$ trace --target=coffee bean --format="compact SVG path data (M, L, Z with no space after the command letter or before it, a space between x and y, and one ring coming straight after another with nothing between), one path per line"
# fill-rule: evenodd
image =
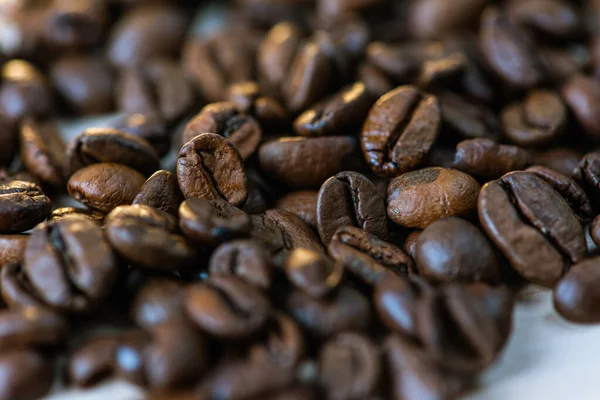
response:
M562 276L569 265L580 261L586 256L587 250L585 236L580 222L564 199L549 185L535 175L525 172L514 172L503 176L500 180L487 183L482 189L478 201L479 219L488 236L503 253L515 270L529 281L546 286L552 286Z
M561 147L549 149L534 154L532 160L532 164L538 164L544 166L560 173L566 176L572 177L574 170L583 156L584 155L572 149Z
M132 203L134 205L138 204L145 205L167 212L173 215L177 215L179 207L184 198L179 188L176 176L171 172L163 170L159 170L152 175L142 186L139 193L137 194Z
M195 197L204 198L209 200L216 199L223 199L236 206L241 206L246 200L248 195L247 180L242 157L231 142L219 135L210 133L204 133L192 139L181 148L177 165L177 175L180 187L186 198Z
M5 265L14 263L18 263L22 262L27 241L28 241L29 235L0 235L0 265L4 266Z
M144 176L129 167L120 164L108 163L100 163L98 164L93 164L78 170L69 179L67 187L70 195L76 200L91 208L105 212L109 212L120 205L126 205L132 203L143 184L145 180Z
M416 249L417 241L422 232L422 230L418 229L413 231L407 236L407 237L405 241L403 249L411 258L411 259L415 260L416 256Z
M316 189L327 179L349 166L349 160L354 154L356 147L356 141L352 137L342 136L331 136L327 137L311 138L285 137L270 141L262 145L259 149L259 160L261 169L266 175L291 188L298 189Z
M160 210L144 205L118 206L105 218L107 238L113 248L125 259L135 264L149 268L170 271L186 267L193 263L197 256L196 251L177 230L177 219L172 215Z
M365 86L371 97L378 98L393 89L393 85L389 78L375 67L367 63L363 63L359 68L357 74L359 79Z
M318 197L318 191L297 191L295 192L291 192L279 199L276 205L279 208L287 211L295 215L301 219L312 228L315 229L317 225L316 217L316 213Z
M25 400L38 399L43 397L49 392L53 382L53 367L51 362L47 357L36 351L31 349L12 349L2 353L0 357L0 380L3 384L0 387L0 398L8 400Z
M383 279L390 273L405 276L412 267L412 260L399 248L378 238L378 237L358 228L347 226L342 226L334 233L328 247L328 252L332 258L343 265L346 270L355 275L368 284L372 285Z
M85 217L77 216L70 216L55 222L43 224L33 232L27 245L24 258L24 271L37 297L49 305L62 310L76 312L86 311L95 306L108 295L117 277L118 267L116 258L105 239L100 227Z
M323 243L327 244L337 229L346 225L355 226L382 239L387 239L388 230L384 199L379 196L373 183L367 177L355 172L341 172L325 182L321 188L319 194L316 212L318 230Z
M261 126L267 129L274 129L282 126L288 121L288 113L284 106L273 98L262 96L259 84L254 81L248 81L230 85L228 89L228 93L227 100L234 103L237 108L243 112L251 115L260 122Z
M457 150L453 166L457 169L474 176L481 177L485 179L496 179L505 174L512 171L524 169L529 163L529 153L520 147L500 144L488 139L472 139L463 141L457 144Z
M104 223L105 214L101 212L94 210L81 208L67 207L61 207L52 211L48 218L48 222L56 222L65 218L75 215L81 216L86 218L93 222L102 227Z
M40 187L33 183L24 181L12 180L13 181L0 182L0 233L6 234L24 232L34 227L45 219L51 211L51 200L42 191Z
M28 279L26 274L20 264L5 264L0 271L0 287L3 301L11 308L16 309L23 307L27 307L42 308L47 306L36 296L35 291Z
M440 104L444 126L448 127L461 138L466 139L484 138L493 139L498 139L500 128L500 124L495 114L483 104L479 104L471 101L458 94L448 91L444 91L437 95Z
M446 282L484 281L494 283L499 281L500 270L498 261L491 244L480 230L470 223L457 217L447 217L434 222L427 226L417 239L415 257L417 268L421 276L431 281ZM478 249L474 253L472 249Z
M69 356L67 370L69 381L78 386L85 387L89 387L107 378L113 376L115 367L114 360L116 351L120 338L118 334L114 335L105 335L92 338L76 348Z
M343 273L343 265L338 262L333 262L325 255L319 252L313 251L306 249L298 248L291 251L284 265L284 270L288 279L293 285L313 298L321 298L336 288L340 284Z
M590 152L581 158L575 169L573 171L573 176L575 180L581 184L581 185L589 195L592 201L592 205L596 206L600 198L600 152Z
M140 385L145 384L146 378L146 371L145 352L151 339L147 333L137 330L134 330L121 333L115 353L114 361L115 375L136 385Z
M474 212L476 208L477 197L480 187L472 177L457 170L436 167L434 168L427 168L404 174L390 181L388 189L388 205L387 212L390 219L401 226L419 228L423 229L432 222L446 216L468 216Z
M535 0L524 0L526 1L510 2L508 9L509 14L519 23L553 36L567 38L578 36L582 30L582 21L578 10L568 2L557 0L553 0L541 3Z
M430 60L438 58L443 55L443 50L438 42L407 42L396 45L392 45L387 43L375 41L367 45L366 54L366 58L368 62L391 77L398 82L405 82L411 80L419 71L426 60Z
M64 162L65 150L65 146L60 137L55 123L37 123L30 119L26 119L21 125L19 138L20 142L20 156L28 170L44 182L56 187L63 185L66 181L66 176Z
M151 330L155 327L164 323L179 322L185 321L187 317L184 309L183 292L183 284L174 280L161 278L157 278L149 281L142 287L133 300L130 313L133 320L138 326Z
M233 275L245 281L250 284L265 290L270 288L273 279L272 262L269 254L266 249L261 243L254 240L243 240L231 240L217 247L211 256L208 267L209 271L211 275Z
M216 246L226 241L231 239L249 236L251 231L251 219L246 213L224 200L218 199L209 200L200 198L191 198L184 201L179 208L180 227L185 236L198 243L205 246Z
M523 100L507 105L502 112L502 121L504 133L508 137L510 141L520 146L527 147L546 145L550 143L560 135L563 131L567 122L567 111L565 106L560 97L552 91L542 90L534 90L529 92Z
M46 10L45 23L42 29L42 34L45 40L53 47L63 50L74 50L99 45L103 38L104 30L106 26L107 14L105 4L96 2L92 0L83 0L76 3L71 2L55 1Z
M439 132L441 113L439 104L435 96L423 93L418 89L412 86L402 86L382 96L371 109L364 124L361 135L361 145L366 161L374 172L383 176L393 176L413 170L420 166L436 140Z
M260 290L233 276L221 276L213 275L204 283L189 285L186 290L185 305L190 318L202 329L209 333L218 337L234 339L252 334L262 328L266 322L270 308L269 302Z
M66 319L60 315L41 308L27 306L13 310L5 310L0 313L0 347L5 350L30 346L46 346L57 345L64 341L68 333L68 327Z
M460 79L467 67L468 60L465 55L459 52L445 54L440 58L436 58L429 60L425 60L422 65L419 73L415 80L415 84L419 87L428 90L443 88L450 86L458 79Z
M572 266L562 279L559 280L553 291L554 304L557 311L565 318L570 321L578 323L596 323L600 321L600 315L598 311L598 305L600 301L597 288L600 283L600 266L598 257L592 257ZM593 232L598 232L595 228Z
M122 131L146 140L156 151L160 157L164 156L168 151L170 147L170 133L167 129L166 124L162 117L156 113L148 113L146 114L134 113L132 114L124 114L114 120L111 125L115 129Z
M584 133L592 140L598 141L600 137L600 110L597 106L600 95L600 82L595 78L577 74L567 81L562 88L561 93L564 100L583 129Z
M343 399L368 398L375 393L380 376L381 369L378 349L367 337L352 333L342 333L332 338L322 347L319 358L319 373L318 380L328 399Z
M420 0L413 3L409 9L408 14L408 20L412 31L414 35L420 38L431 38L442 37L448 32L461 27L472 21L485 6L486 2L482 0L460 0L451 2L447 2L438 0Z
M540 46L539 50L540 58L552 81L560 85L574 75L590 70L593 60L593 56L594 44L591 45L591 52L586 45L574 44L561 48L557 48L553 46Z
M265 339L253 345L250 349L250 357L253 361L261 363L274 363L284 368L290 368L298 365L305 354L305 343L302 332L299 327L292 318L281 312L274 312L267 323L266 330Z
M363 82L357 82L346 87L334 95L319 102L299 115L294 122L294 128L295 132L302 136L320 136L342 134L347 134L355 130L358 125L361 124L368 112L369 108L372 104L372 98Z
M212 133L220 135L228 139L236 148L244 160L250 157L256 150L262 138L262 132L261 128L253 117L242 112L232 102L220 102L207 105L186 125L182 139L185 143L204 133Z

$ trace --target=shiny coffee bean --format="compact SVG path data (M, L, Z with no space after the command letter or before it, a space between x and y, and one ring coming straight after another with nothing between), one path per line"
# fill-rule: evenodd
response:
M276 207L292 213L301 219L312 228L315 229L317 225L316 211L318 199L318 191L297 191L288 193L278 200Z
M387 212L390 219L401 226L419 228L423 229L432 222L446 216L468 216L476 210L477 195L481 186L470 176L457 170L435 167L410 172L393 179L389 185L387 193Z
M572 175L577 182L579 182L586 192L590 197L592 201L592 205L596 208L600 197L600 152L595 151L586 154L581 159L574 170L572 171Z
M583 129L585 134L592 140L597 141L600 139L600 110L597 105L600 98L600 81L593 77L577 74L570 78L561 89L562 97Z
M53 382L54 375L52 361L47 357L32 349L12 349L3 353L0 357L0 393L0 399L13 400L29 400L42 398L49 392Z
M145 205L117 206L105 219L107 238L111 245L122 257L136 265L159 270L172 271L189 266L193 263L198 253L177 230L177 219L172 215L160 210Z
M264 290L269 289L273 281L272 261L268 252L261 243L254 240L243 239L239 240L231 240L217 247L211 256L208 267L210 275L232 275L237 277L252 285L256 286Z
M184 290L184 285L178 281L162 278L157 278L149 281L145 284L135 296L132 302L130 313L133 320L140 327L151 330L155 327L164 323L177 322L181 323L187 319L185 311L183 298Z
M116 129L130 134L146 140L156 151L160 157L164 156L168 151L170 147L171 138L165 122L161 116L156 113L140 114L142 113L134 113L132 114L124 114L118 117L112 122L111 126Z
M0 233L7 234L24 232L34 227L45 219L51 211L52 204L50 199L45 195L40 187L33 183L24 181L12 180L4 182L0 182Z
M138 172L124 165L111 163L100 163L90 165L75 172L68 181L67 189L71 197L89 207L104 212L109 212L118 206L131 204L145 181L145 177Z
M333 262L325 255L319 252L298 248L291 251L284 265L284 270L289 281L297 288L314 298L321 298L339 286L343 275L343 265L339 262Z
M236 206L242 206L248 197L247 179L242 157L231 142L219 135L211 133L204 133L191 140L182 147L179 153L179 158L177 162L177 176L181 190L186 198L195 197L204 198L209 200L216 199L223 199Z
M4 265L16 263L21 263L23 259L25 249L29 236L27 235L0 235L0 265L4 266Z
M140 189L139 193L137 194L132 203L134 205L138 204L145 205L167 212L173 215L177 215L180 204L183 200L183 196L179 188L176 176L171 172L163 170L159 170L149 177Z
M562 279L559 280L553 291L554 304L557 311L568 320L577 323L596 323L600 321L600 314L598 310L598 305L600 301L597 288L600 283L600 259L597 257L592 257L572 266Z
M423 93L418 88L411 86L402 86L387 93L378 99L370 111L364 124L361 135L361 147L368 164L375 173L384 176L395 176L416 169L421 165L437 138L440 126L441 113L439 104L435 96Z
M64 185L67 179L65 165L64 161L65 157L65 146L54 123L41 123L35 122L31 119L26 119L21 125L19 138L20 144L20 155L23 162L29 171L43 182L55 187Z
M48 222L56 222L65 218L75 215L81 216L86 218L93 222L102 227L104 223L105 214L99 211L89 209L69 207L61 207L52 211L48 217Z
M471 139L458 143L453 167L474 176L488 180L492 179L496 179L505 174L512 171L524 169L529 163L529 153L520 147L500 144L488 139Z

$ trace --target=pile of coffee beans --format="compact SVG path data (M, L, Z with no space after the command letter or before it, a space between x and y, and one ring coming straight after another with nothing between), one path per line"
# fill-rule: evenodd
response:
M515 295L528 283L553 289L555 309L565 318L576 323L600 323L600 180L600 118L600 0L252 0L220 1L164 0L21 0L0 3L0 400L34 400L65 384L86 388L115 377L143 387L151 399L296 400L454 399L474 388L481 373L496 360L510 336ZM59 128L64 120L116 112L110 123L92 124L67 143Z

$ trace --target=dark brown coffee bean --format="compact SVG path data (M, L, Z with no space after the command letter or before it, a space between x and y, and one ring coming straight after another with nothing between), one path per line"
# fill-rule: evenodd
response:
M54 0L50 2L49 7L47 7L42 32L43 39L50 45L58 48L62 50L74 50L99 45L103 38L107 20L106 4L92 0L82 0L75 3L67 1Z
M562 88L561 92L564 100L583 129L585 134L591 139L596 141L600 140L600 108L597 106L600 98L600 81L593 77L577 74L572 77Z
M59 344L66 339L68 332L68 325L66 319L60 315L44 309L35 307L28 306L12 310L5 310L0 313L0 346L4 351L13 348L32 346L47 346Z
M0 387L0 398L8 400L30 400L42 398L49 392L53 382L53 366L50 360L45 356L31 349L12 349L3 353L0 357L0 380L3 384Z
M112 73L104 61L92 56L73 55L63 57L52 65L51 74L52 83L62 97L72 109L81 114L99 114L111 112L113 104L113 91L114 81Z
M584 154L572 149L561 147L548 149L534 154L533 153L532 164L538 164L544 166L567 176L573 177L573 172Z
M496 179L505 174L512 171L524 169L529 163L530 156L528 152L520 147L500 144L488 139L473 139L463 141L457 144L457 149L453 166L457 169L477 177L480 177L487 180Z
M243 159L249 158L256 150L262 138L262 130L256 121L253 117L242 112L232 102L220 102L207 105L186 125L182 139L184 144L204 133L212 133L220 135L226 138L236 147Z
M407 236L403 248L406 253L411 257L411 259L415 260L416 256L416 246L418 238L421 234L422 230L418 229L413 231Z
M302 332L297 324L289 317L281 312L274 312L267 323L266 330L265 339L253 345L250 349L249 353L252 360L256 362L261 362L274 363L284 368L290 368L298 365L305 354L305 345Z
M75 172L69 180L67 186L69 194L76 200L91 208L106 212L109 212L118 206L123 205L131 204L146 179L138 172L124 165L111 163L100 163L90 165Z
M502 112L502 117L503 131L510 141L520 146L529 147L549 144L561 134L565 127L567 120L567 110L560 97L553 92L545 90L535 90L528 93L524 100L507 105Z
M370 95L374 98L378 98L382 96L393 89L394 87L391 81L387 76L374 66L364 62L359 68L357 73L357 77L365 86Z
M306 249L298 248L291 251L284 265L284 270L288 279L293 285L313 298L321 298L333 290L340 284L343 274L343 265L339 262L333 262L325 255L320 252L313 251Z
M425 60L438 58L443 54L443 50L438 42L423 42L417 41L407 42L396 45L375 41L367 45L366 54L366 58L369 63L393 78L396 82L405 82L412 79L416 73L418 73L422 65Z
M177 53L186 31L188 17L178 8L173 5L164 3L162 4L145 5L131 8L117 23L113 28L108 43L107 57L114 66L124 67L136 65L152 59Z
M482 281L494 283L499 280L500 270L498 261L492 246L482 232L472 224L462 219L455 217L447 217L434 222L426 227L417 240L415 261L420 275L429 280L436 282L456 282ZM478 249L474 253L473 249Z
M328 247L328 252L332 258L343 265L345 269L370 285L374 284L381 279L385 279L388 273L406 276L412 267L412 260L399 248L380 239L376 236L357 228L350 226L342 226L334 233Z
M249 236L251 231L251 219L246 213L224 200L218 199L209 200L201 198L191 198L184 201L179 208L180 227L185 236L197 243L206 246L216 246L231 239Z
M195 137L183 146L180 151L177 163L177 175L180 187L186 198L195 197L209 199L223 199L236 206L242 206L248 197L247 179L243 159L232 143L220 135L209 133L204 133Z
M6 234L24 232L34 227L39 223L46 219L51 210L52 205L51 201L36 184L30 182L15 180L0 182L0 233Z
M441 109L443 123L459 136L464 139L486 138L493 139L497 139L499 135L500 127L498 119L492 111L483 104L479 104L468 100L457 94L447 91L437 94Z
M387 239L388 230L384 199L379 196L374 184L367 177L355 172L341 172L325 182L319 192L316 214L318 230L323 243L328 244L337 229L347 225L358 227L382 239Z
M525 89L533 87L543 81L544 77L540 61L526 34L495 6L488 6L482 14L479 35L480 48L485 61L492 71L502 79L504 83L516 89Z
M183 196L179 188L176 176L171 172L163 170L159 170L152 175L142 186L132 203L134 205L138 204L145 205L167 212L173 215L177 215L179 206L183 200Z
M526 171L535 175L542 179L551 186L564 198L571 207L577 216L584 222L591 220L594 216L594 212L588 196L580 185L570 178L549 168L539 165L535 165L526 169Z
M549 185L535 175L525 172L513 172L502 177L499 181L489 182L482 188L478 202L479 219L488 236L504 254L514 269L526 279L539 285L552 286L561 277L569 265L581 261L587 254L585 236L580 222L564 199Z
M228 92L227 100L234 103L237 108L243 112L251 115L260 122L261 126L273 129L281 126L288 121L288 113L284 106L273 98L262 96L259 84L253 81L248 81L229 85Z
M29 281L25 272L20 264L4 264L0 270L0 287L3 301L11 308L16 309L23 307L28 307L41 308L46 307L43 301L36 297L35 290Z
M147 333L137 330L121 333L115 353L114 363L115 367L115 375L128 381L136 385L140 386L146 383L146 371L145 352L150 340Z
M348 167L349 159L355 154L356 142L354 138L345 136L329 136L331 137L308 138L286 137L267 142L259 148L259 160L262 171L268 176L287 186L296 189L317 189L325 180Z
M85 311L99 304L108 294L116 280L118 269L116 258L105 239L100 227L85 217L79 216L70 216L59 221L43 224L33 232L26 248L24 260L24 271L37 297L49 305L58 309L75 312Z
M164 323L178 322L181 323L187 319L184 306L184 285L178 281L161 278L156 278L147 282L136 295L132 302L130 313L133 320L140 327L151 330L155 327Z
M453 52L455 53L445 54L440 58L436 58L429 60L425 60L422 65L419 73L415 80L415 84L421 88L430 90L447 87L453 84L456 80L461 78L467 68L468 60L464 54L460 52Z
M133 114L126 114L119 117L114 120L111 125L114 128L146 140L157 152L160 157L164 156L168 151L170 147L171 138L165 122L161 116L156 113L145 114L135 113Z
M539 47L539 53L542 61L552 81L561 84L576 74L590 70L593 62L593 43L592 49L588 49L584 44L569 44L566 48L548 47Z
M276 207L292 213L301 219L312 228L315 229L317 225L316 212L318 197L318 191L299 191L288 193L278 200Z
M420 38L440 38L450 31L460 28L472 21L485 6L487 1L481 0L456 0L449 2L441 0L419 0L412 3L408 12L408 20L413 34Z
M578 10L575 5L571 5L569 2L560 0L539 1L535 0L522 0L509 2L508 9L508 13L519 23L553 36L567 38L577 36L582 32L583 22Z
M67 207L61 207L52 211L48 218L48 222L56 222L65 218L75 215L81 216L86 218L100 226L104 226L104 222L105 214L101 212L94 210L81 208Z
M272 263L269 254L266 249L261 243L254 240L231 240L219 246L213 253L210 259L208 268L211 275L234 275L250 284L265 290L270 288L273 278Z
M358 334L350 333L342 333L329 340L321 349L319 360L318 382L324 391L328 399L337 400L368 398L374 394L380 378L381 371L379 351L369 338Z
M372 97L367 90L366 86L360 81L346 87L334 95L319 102L298 116L294 122L294 129L296 133L302 136L320 136L353 133L364 120L372 103Z
M44 182L56 187L64 185L67 179L66 170L64 163L65 155L65 146L59 134L57 126L53 123L39 123L27 118L21 125L19 138L20 142L20 155L23 162L30 172Z
M592 257L572 266L563 278L558 283L555 287L553 293L554 304L557 311L564 317L570 321L578 323L596 323L600 321L598 289L598 285L600 285L600 257Z
M69 381L74 384L81 387L89 387L113 376L115 372L115 367L114 362L116 350L120 340L119 334L95 337L85 342L76 348L69 356L67 367L67 373Z
M308 332L318 337L328 337L346 331L363 331L369 326L371 313L368 300L359 292L347 286L342 286L339 291L334 292L331 296L320 299L314 299L304 292L297 290L290 293L285 300L285 308L292 317Z
M597 246L600 242L600 218L597 216L591 223L589 227L589 233L593 241Z
M172 215L163 211L144 205L118 206L105 219L107 237L112 247L125 259L137 265L160 270L173 271L190 265L197 257L196 251L177 230L177 219Z
M270 308L269 302L260 290L233 276L222 276L214 275L203 283L190 285L186 290L185 301L186 308L190 317L200 328L213 335L223 338L237 338L247 336L261 329L266 322Z
M390 219L401 226L419 228L423 229L432 222L446 216L468 216L475 211L477 204L477 197L480 186L472 177L457 170L435 167L410 172L393 179L389 185L387 194L388 198L388 205L387 212Z
M0 265L4 266L8 264L21 263L23 259L25 249L29 236L27 235L0 235Z
M439 104L435 96L423 93L414 86L402 86L382 96L371 109L362 129L361 138L361 145L366 161L374 172L383 176L395 176L416 169L424 160L437 138L440 126L441 113Z
M573 171L573 178L578 181L586 191L591 198L593 206L597 206L600 196L600 152L593 151L582 157L577 166Z

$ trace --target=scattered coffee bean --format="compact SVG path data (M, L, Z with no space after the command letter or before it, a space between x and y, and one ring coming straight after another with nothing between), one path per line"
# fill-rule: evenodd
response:
M142 186L139 192L133 200L132 204L146 205L169 213L176 216L180 205L183 200L183 197L179 188L176 176L171 172L163 170L159 170L149 177Z
M44 220L50 213L52 204L50 199L42 191L40 187L31 182L12 180L13 181L0 182L0 233L7 234L23 232L31 229Z
M208 268L211 275L234 275L253 285L265 290L270 288L273 279L272 262L269 254L264 246L259 241L243 239L241 240L232 240L219 246L214 252L210 259Z
M287 277L293 285L312 297L316 298L320 298L335 289L340 283L343 273L343 265L339 262L333 262L325 255L319 252L313 251L306 249L298 248L291 251L285 263L284 269Z
M600 261L598 257L592 257L572 266L566 274L557 284L554 288L553 293L554 304L557 310L562 316L571 321L579 323L596 323L600 321L600 314L598 311L598 305L600 301L597 288L600 283Z
M313 228L316 228L317 224L316 212L319 192L315 191L298 191L296 192L291 192L279 199L277 203L277 208L285 210L295 215L304 221L308 225Z
M516 146L504 145L500 144L488 139L471 139L458 143L453 167L474 176L483 178L487 180L496 179L508 172L524 169L529 163L529 155L527 151Z
M60 137L55 123L37 123L30 119L26 119L21 126L19 138L20 142L20 156L28 170L42 181L56 187L64 185L66 181L66 170L64 161L65 157L65 146Z

